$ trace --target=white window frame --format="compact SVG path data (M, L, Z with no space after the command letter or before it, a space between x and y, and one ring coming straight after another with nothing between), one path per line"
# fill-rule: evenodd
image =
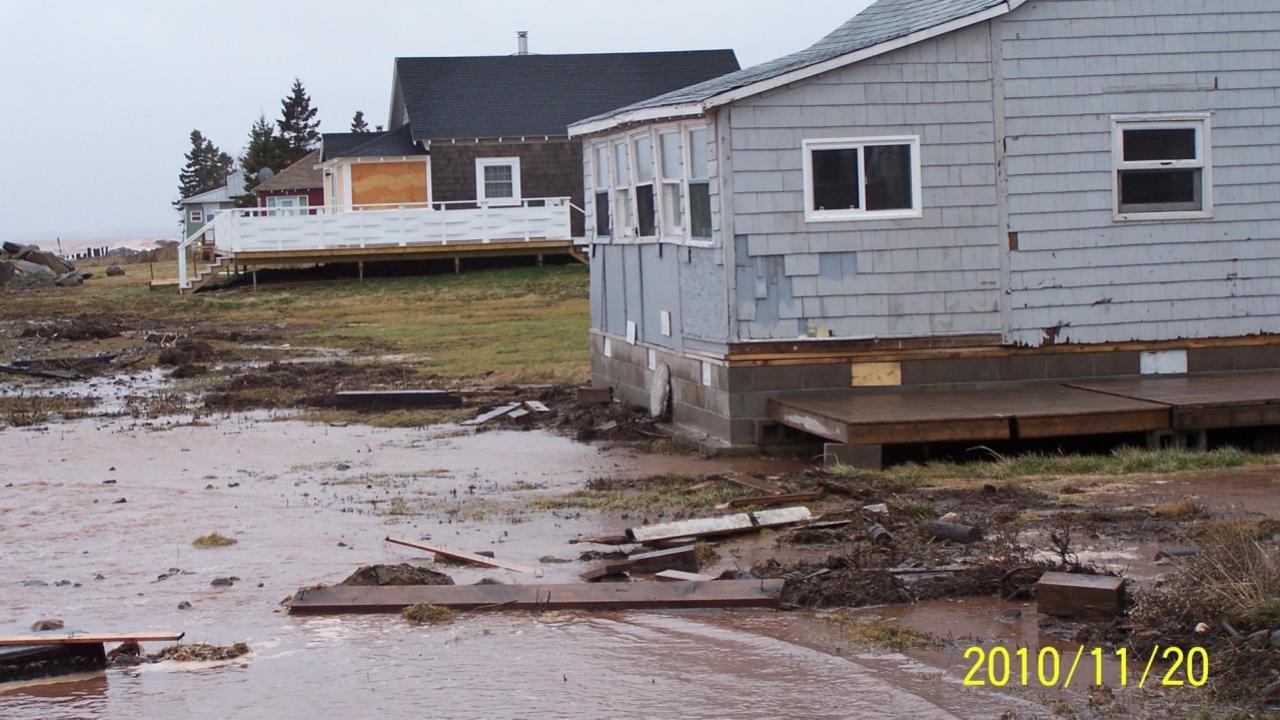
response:
M203 213L203 209L193 209L189 210L188 221L191 224L197 224L201 225L204 224Z
M492 206L520 205L523 199L521 184L520 157L487 157L475 159L476 186L476 200ZM511 166L513 197L491 198L487 197L485 190L485 180L484 171L486 167L499 166Z
M918 135L838 138L806 139L802 141L802 164L805 222L838 222L851 221L919 218L923 216L920 139ZM863 148L870 146L884 146L889 145L909 145L911 156L912 186L912 209L866 210L866 167ZM813 171L812 153L816 150L838 150L843 149L858 149L859 171L859 207L834 210L813 210Z
M1112 137L1112 169L1113 219L1118 222L1166 220L1211 219L1213 215L1211 113L1167 113L1163 114L1118 115L1111 117ZM1201 169L1201 210L1121 212L1120 171L1125 170L1165 169L1172 168ZM1196 133L1196 160L1125 161L1123 132L1127 129L1194 129Z
M708 237L694 237L692 233L693 227L692 209L691 205L692 197L690 189L693 165L692 160L693 147L692 136L695 131L705 130L709 141L713 136L712 126L708 123L685 124L681 127L683 151L682 155L683 169L683 196L685 223L685 239L689 245L701 247L709 247L715 245L715 211L711 210L711 219L712 235ZM707 164L708 163L706 182L710 193L711 187L711 171L712 155L708 148Z
M611 160L612 146L609 141L593 143L590 147L591 173L591 189L590 196L592 204L592 212L591 216L594 232L594 241L599 242L612 241L612 228L614 216L614 195L612 179L612 165ZM598 193L605 193L609 221L609 227L601 228L597 225L598 213ZM601 151L603 151L604 161L602 167L600 161ZM600 185L600 177L604 177L604 187Z
M674 242L682 242L687 240L689 231L687 209L687 163L685 156L686 135L683 127L677 124L653 128L659 223L658 234L660 239L668 239ZM677 153L676 162L678 166L674 174L669 175L664 171L662 138L674 135L677 139ZM669 222L665 212L667 188L674 188L681 215L680 224L671 224L671 233L667 232Z
M658 175L659 169L655 160L656 155L655 140L652 127L642 132L629 134L627 138L630 156L632 210L634 223L633 235L638 242L656 242L661 235L661 222L658 204ZM641 235L639 199L640 188L645 185L650 186L652 195L654 232L650 235ZM638 146L642 140L648 140L649 149L648 158L640 158ZM648 163L650 179L644 182L640 179L641 162Z
M611 197L613 204L611 211L612 239L617 242L634 241L636 237L634 181L634 158L629 135L610 137L609 144L613 186ZM617 155L619 146L625 149L628 162L626 178L620 176Z

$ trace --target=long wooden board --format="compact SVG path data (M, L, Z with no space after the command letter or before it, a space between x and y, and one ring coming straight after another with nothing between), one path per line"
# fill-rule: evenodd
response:
M783 580L742 580L738 581L525 585L490 585L331 587L300 591L289 607L293 614L396 613L413 604L426 603L458 610L558 610L562 609L606 610L689 608L780 607Z
M135 641L139 642L178 641L184 637L186 633L133 633L63 634L50 633L0 637L0 646L24 646L78 644L97 644L115 642Z
M1172 408L1172 428L1180 430L1195 430L1258 426L1280 424L1280 372L1241 372L1237 373L1167 376L1150 376L1073 382L1072 387L1107 395L1165 404Z
M466 563L530 574L537 574L536 570L516 564L466 552L386 537L386 542L429 552L435 555Z

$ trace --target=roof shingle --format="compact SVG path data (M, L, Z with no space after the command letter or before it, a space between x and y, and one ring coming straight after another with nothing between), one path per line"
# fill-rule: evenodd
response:
M318 149L307 154L297 161L256 186L255 192L280 191L288 190L315 189L323 187L323 171L317 167L320 160L320 150Z
M427 154L425 150L416 144L410 134L409 126L407 124L393 130L376 133L327 133L322 136L322 162L338 157L406 156Z

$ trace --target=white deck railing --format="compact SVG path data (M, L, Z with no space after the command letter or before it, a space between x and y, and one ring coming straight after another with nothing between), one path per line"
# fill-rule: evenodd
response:
M273 208L259 207L218 211L213 220L182 243L183 250L211 230L218 250L233 253L251 251L291 251L420 245L480 244L498 241L525 241L547 239L571 239L570 197L524 199L513 202L464 201L356 206L352 208L309 207L297 208ZM179 250L179 279L181 288L191 287L187 277L186 254Z
M570 239L570 201L566 198L523 199L516 204L492 204L482 201L384 205L366 205L339 211L323 207L297 208L253 208L222 211L215 217L215 234L218 246L231 252L304 250L346 247L395 246L428 244L484 243L503 240Z

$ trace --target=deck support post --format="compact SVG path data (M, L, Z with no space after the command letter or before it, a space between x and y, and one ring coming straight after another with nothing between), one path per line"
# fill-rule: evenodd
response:
M461 257L454 257L454 268L455 274L460 274L461 270Z
M365 262L361 261L357 263L358 268L359 282L363 283L364 279L364 263Z
M253 291L256 292L258 287L258 275L256 267L252 272L252 283Z
M823 464L828 467L840 465L863 469L878 470L883 468L883 445L862 445L838 443L824 443Z
M543 266L544 262L544 257L542 253L538 253L536 256L536 263L539 267Z

